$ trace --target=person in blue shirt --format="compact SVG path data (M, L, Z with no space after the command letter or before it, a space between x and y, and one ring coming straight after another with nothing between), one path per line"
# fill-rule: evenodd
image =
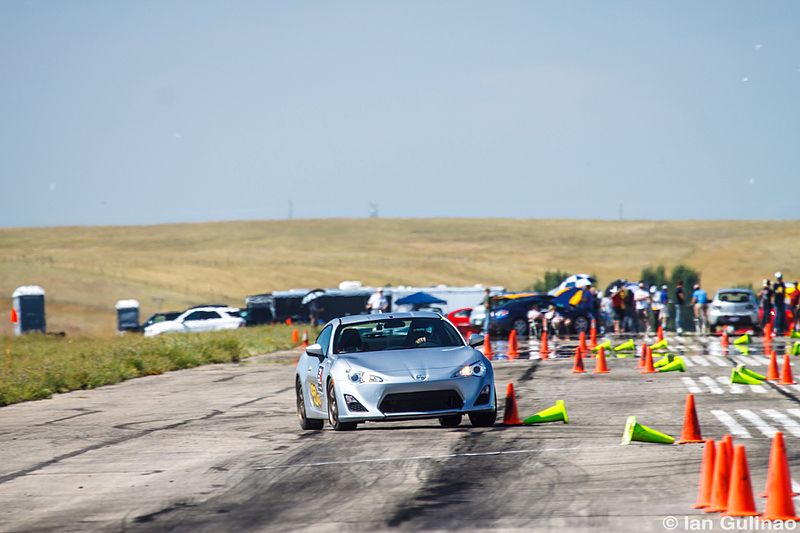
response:
M708 321L707 317L708 303L708 294L703 290L699 284L695 284L693 288L692 299L692 303L694 308L695 326L696 331L698 331L702 334L708 334Z

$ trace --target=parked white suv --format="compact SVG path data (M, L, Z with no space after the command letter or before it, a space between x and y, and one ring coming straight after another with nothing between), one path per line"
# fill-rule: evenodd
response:
M173 320L164 321L152 324L146 327L143 335L147 337L167 333L181 333L215 331L236 329L245 325L245 319L233 315L238 313L239 309L224 307L200 307L186 310Z

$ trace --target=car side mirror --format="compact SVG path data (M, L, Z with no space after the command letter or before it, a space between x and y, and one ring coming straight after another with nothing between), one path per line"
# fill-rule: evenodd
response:
M322 348L320 344L311 344L306 349L306 354L319 358L323 358L323 353Z
M481 335L475 334L471 334L468 340L469 347L470 346L474 348L483 345L485 340L483 336Z

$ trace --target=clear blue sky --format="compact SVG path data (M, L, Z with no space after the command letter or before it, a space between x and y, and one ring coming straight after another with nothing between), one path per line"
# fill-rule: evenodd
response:
M371 202L378 202L381 216L473 216L617 218L620 201L626 218L800 218L800 2L670 1L381 2L153 1L5 1L0 2L0 183L3 193L0 226L123 224L286 217L291 197L296 217L365 217Z

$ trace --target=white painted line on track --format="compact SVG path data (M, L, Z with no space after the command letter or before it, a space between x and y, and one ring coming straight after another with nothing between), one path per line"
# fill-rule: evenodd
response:
M764 365L768 365L770 361L769 359L763 356L754 356L753 358L757 361Z
M714 380L709 376L702 376L697 379L708 387L713 394L722 394L725 392L719 387L718 387Z
M688 377L682 377L681 379L686 386L689 393L697 394L702 393L701 389L692 378Z
M742 426L730 415L726 412L721 410L710 410L711 414L715 416L722 424L726 426L728 430L732 435L744 438L751 438L749 431Z
M733 394L742 394L746 392L746 386L742 384L738 384L730 383L728 377L720 376L716 378L718 382L723 385L727 385L729 388L729 392Z
M800 418L800 409L794 408L786 409L786 411L790 414L795 416L796 417Z
M709 360L718 366L725 367L730 366L726 363L724 359L720 357L715 357L713 356L708 358Z
M762 412L783 426L791 434L796 437L800 437L800 424L783 413L774 409L762 409Z
M619 449L618 445L614 446L592 446L591 448L579 447L565 447L513 450L482 452L474 452L458 453L435 455L425 455L405 457L389 457L344 461L330 461L310 463L287 464L268 466L257 466L253 470L264 470L341 465L410 461L433 460L464 457L465 458L474 457L497 456L521 454L529 454L547 452L552 452L573 451L581 449L589 449L593 450L604 449Z
M695 363L691 361L692 360L688 357L684 357L684 360L685 366L690 367L696 366L695 365Z
M749 366L760 366L763 364L762 363L751 357L745 356L738 356L739 359Z
M736 412L741 416L746 419L752 424L766 437L771 438L774 436L777 430L767 423L755 413L746 409L737 409Z
M701 356L691 356L692 360L696 362L698 365L703 366L710 366L711 364L705 357Z
M763 386L765 385L748 385L749 389L753 392L758 393L766 393L769 391Z

